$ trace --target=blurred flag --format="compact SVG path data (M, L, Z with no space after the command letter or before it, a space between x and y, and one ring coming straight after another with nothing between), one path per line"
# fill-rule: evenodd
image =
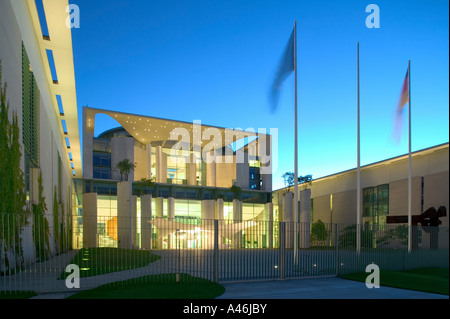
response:
M396 118L395 129L394 134L397 141L397 143L399 143L401 138L402 120L402 115L405 104L409 102L409 69L408 69L406 74L401 92L396 112Z
M277 108L278 100L281 88L284 81L289 75L293 71L295 70L295 60L294 56L295 54L295 27L288 42L281 60L270 91L270 101L272 110L273 112Z

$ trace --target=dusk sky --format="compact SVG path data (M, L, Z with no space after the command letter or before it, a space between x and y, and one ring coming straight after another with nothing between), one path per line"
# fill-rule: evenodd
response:
M229 128L278 129L278 169L273 174L273 189L283 188L282 173L294 170L294 73L284 81L277 111L272 114L268 98L271 84L284 49L297 19L298 63L298 160L299 175L313 174L313 179L354 168L357 164L357 41L360 46L361 166L408 153L407 108L403 115L402 140L398 145L392 138L395 113L408 63L411 59L412 151L449 142L449 0L414 1L392 0L303 1L249 0L182 0L166 1L70 0L80 8L80 28L72 30L77 96L81 131L82 106L106 109L190 122L198 120L205 124ZM369 3L379 6L380 28L366 27L366 7ZM96 133L118 126L105 115L96 119Z

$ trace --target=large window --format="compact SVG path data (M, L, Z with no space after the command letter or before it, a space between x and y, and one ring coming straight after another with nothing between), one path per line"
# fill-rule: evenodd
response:
M206 186L206 164L202 159L202 157L201 152L195 152L196 156L196 179L197 185Z
M262 185L262 181L260 173L260 162L257 158L255 159L249 159L249 188L252 189L256 190L260 190Z
M242 216L243 220L252 220L256 219L260 220L264 220L264 204L244 203L242 205Z
M389 213L389 184L384 184L379 186L364 188L363 193L363 216L366 222L373 224L385 224L386 218L385 218Z
M39 90L33 73L31 69L29 58L23 45L22 46L22 134L24 149L24 154L29 163L29 167L39 167Z
M93 151L93 176L94 178L105 179L110 179L111 177L111 153L97 152Z
M168 153L167 160L167 183L178 184L187 184L187 170L186 159L187 155L181 150L171 152L171 150L164 150Z
M22 45L22 138L24 154L25 180L26 193L27 199L29 199L31 186L30 179L30 169L33 168L39 167L39 100L40 100L38 87L33 73L31 67L29 59L24 46Z
M201 201L195 200L191 200L175 199L175 217L176 221L183 223L190 224L199 224L201 217Z

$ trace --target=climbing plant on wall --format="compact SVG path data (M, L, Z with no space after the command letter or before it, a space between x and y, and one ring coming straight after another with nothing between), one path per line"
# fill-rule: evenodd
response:
M47 259L49 255L50 250L49 239L49 225L45 214L47 210L47 206L43 195L42 174L40 171L38 179L38 203L33 205L33 237L35 245L36 253L36 261L42 261Z
M60 252L60 236L59 229L60 231L59 222L59 207L57 191L56 185L54 188L53 205L53 230L54 242L56 253Z
M2 255L3 263L9 270L20 266L23 261L23 255L20 235L23 227L27 224L28 212L26 200L24 174L20 166L22 153L19 141L20 130L19 128L17 114L13 113L11 123L9 115L9 104L6 99L7 87L7 83L2 84L2 76L1 59L0 61L0 153L2 157L0 161L0 242L2 250ZM15 256L12 265L8 259L8 251Z

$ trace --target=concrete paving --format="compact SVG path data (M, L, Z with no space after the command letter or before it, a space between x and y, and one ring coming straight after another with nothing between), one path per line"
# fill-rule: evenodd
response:
M342 279L338 277L321 277L319 278L312 278L281 280L235 282L227 282L221 283L226 289L225 293L216 299L444 299L448 300L450 296L386 287L368 289L364 283ZM65 281L57 279L61 273L61 267L56 265L67 265L75 253L74 251L56 257L35 267L37 271L31 271L11 276L7 278L1 278L0 282L6 280L20 283L16 290L33 290L39 294L32 299L63 299L79 291L65 287ZM91 289L102 284L134 278L150 274L157 274L175 272L170 267L171 263L164 263L162 259L145 267L93 277L81 278L81 283L84 289Z
M293 279L289 280L258 281L229 283L221 283L225 288L225 293L215 299L273 299L271 300L280 299L432 299L449 299L449 296L388 287L373 288L369 289L364 283L342 279L338 277L329 277L327 278ZM41 294L31 299L63 299L74 293L68 292L61 292L59 293L49 293Z
M225 283L222 284L226 289L225 293L216 299L449 299L449 296L388 287L372 288L370 289L366 287L365 283L342 279L338 277L329 277L325 278L295 279L290 280L258 281L253 282Z

